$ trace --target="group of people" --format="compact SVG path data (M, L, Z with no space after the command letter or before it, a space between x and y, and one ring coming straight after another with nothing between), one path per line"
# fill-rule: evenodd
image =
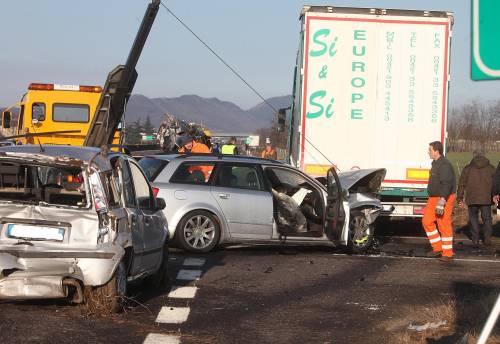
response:
M205 131L204 134L199 136L191 135L185 136L181 142L178 151L180 153L194 153L209 154L211 153L229 155L240 155L242 153L237 145L237 139L233 135L224 145L211 145L211 138ZM270 141L266 141L266 146L261 153L261 158L272 159L277 159L277 153Z
M486 158L482 149L476 149L473 153L473 160L462 170L457 189L455 173L452 165L443 154L443 146L441 142L436 141L429 143L428 154L432 161L427 191L429 196L422 220L423 226L433 250L428 252L427 257L435 257L448 262L453 260L453 238L452 215L453 207L456 201L460 207L467 205L468 209L472 240L474 246L478 247L480 243L480 228L478 219L480 211L483 224L483 243L487 246L491 245L492 223L491 208L492 204L498 205L500 198L500 165L495 169Z

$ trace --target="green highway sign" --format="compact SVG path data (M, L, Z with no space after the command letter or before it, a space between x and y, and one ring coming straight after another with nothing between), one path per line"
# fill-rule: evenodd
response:
M500 0L472 0L472 39L471 76L473 80L485 80L500 79L500 21L498 17L500 13Z

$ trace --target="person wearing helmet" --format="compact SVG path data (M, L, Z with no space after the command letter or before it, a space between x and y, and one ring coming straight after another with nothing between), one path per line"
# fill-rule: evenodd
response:
M195 140L192 136L188 136L183 138L181 142L181 148L177 151L180 153L199 153L210 154L211 152L209 148L204 144Z
M266 140L266 146L264 150L262 151L261 156L262 158L267 159L272 159L276 160L277 158L277 153L275 149L272 146L271 142L268 140Z
M208 130L204 130L201 136L200 141L200 142L204 144L209 148L211 152L213 151L212 147L211 136L212 136L210 131Z

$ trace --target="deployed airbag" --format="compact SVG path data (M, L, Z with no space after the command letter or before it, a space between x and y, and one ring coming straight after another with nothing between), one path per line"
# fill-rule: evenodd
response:
M277 192L276 190L272 189L273 196L276 201L276 220L278 227L278 231L283 235L289 235L290 233L305 232L307 231L307 220L301 210L300 207L294 199L284 193Z

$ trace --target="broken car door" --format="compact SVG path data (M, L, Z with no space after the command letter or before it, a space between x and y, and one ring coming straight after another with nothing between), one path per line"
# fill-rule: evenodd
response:
M343 205L343 193L338 176L334 168L330 168L327 174L327 202L325 216L325 233L330 240L335 241L340 241L345 220L345 213Z
M164 229L161 221L157 213L156 204L150 184L137 164L133 161L129 161L130 166L133 178L135 193L138 206L139 217L141 218L142 233L142 237L144 245L144 250L141 259L145 269L150 270L156 269L161 261L164 240L158 239L165 237Z
M131 275L136 275L143 271L142 256L144 252L143 229L141 225L142 220L142 216L136 200L132 176L127 159L120 157L118 162L119 166L119 179L122 195L122 200L128 214L128 221L131 233L133 248L133 255L129 273Z

